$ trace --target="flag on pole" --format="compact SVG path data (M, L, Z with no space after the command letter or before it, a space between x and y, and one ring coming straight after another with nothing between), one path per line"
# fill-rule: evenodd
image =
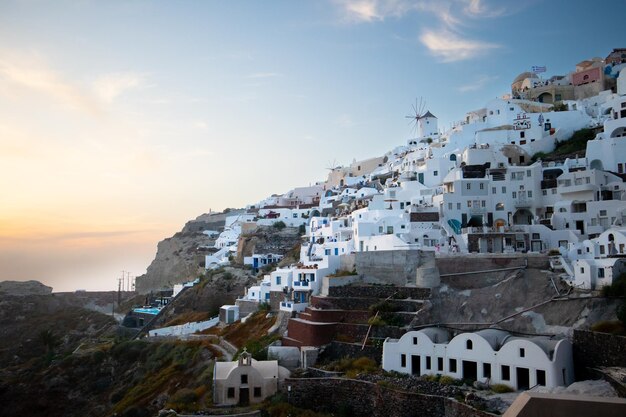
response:
M532 72L535 73L541 73L546 72L546 66L532 66Z

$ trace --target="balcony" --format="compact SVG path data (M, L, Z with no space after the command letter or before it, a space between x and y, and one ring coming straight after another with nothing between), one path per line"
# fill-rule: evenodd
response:
M308 303L296 303L291 301L287 301L285 302L281 302L280 305L280 311L291 312L301 312L305 310L308 305Z
M519 197L513 200L513 204L515 208L530 208L532 205L532 199L525 197Z
M295 290L307 290L312 288L311 286L311 282L309 281L295 281L293 284L294 291Z
M488 212L486 207L481 207L479 204L478 206L472 205L473 206L469 208L469 214L473 216L476 215L482 215Z

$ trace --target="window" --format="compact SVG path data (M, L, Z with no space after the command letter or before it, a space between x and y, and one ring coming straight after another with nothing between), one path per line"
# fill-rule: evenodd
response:
M523 156L519 156L519 160L520 164L526 163L525 162L525 157Z
M433 176L438 176L438 171L436 170L434 171L433 172Z
M502 188L502 193L505 194L506 192L506 188L504 185Z
M607 211L605 210L600 210L599 215L602 217L606 217L607 215Z
M461 203L459 203L461 202L457 203L457 210L461 210Z
M501 379L506 381L510 380L510 367L505 365L502 365L501 368Z
M452 203L448 203L448 210L452 210L452 205L453 207Z
M542 195L546 196L547 194L547 190L543 189L545 190L542 190Z
M241 382L241 384L247 384L248 382L248 376L247 374L243 374L240 376Z
M481 200L481 207L484 208L486 207L486 200Z
M520 348L519 351L519 355L521 358L525 357L525 348Z
M413 345L417 345L418 343L418 339L417 337L413 337Z
M406 356L405 354L401 354L400 360L401 362L400 366L402 367L406 367Z
M491 378L491 364L487 363L483 363L483 377L486 378Z
M471 183L466 183L466 189L469 190L471 189Z
M468 339L466 342L466 349L468 350L472 350L473 348L473 344L472 340Z
M431 369L431 358L430 356L426 356L426 369L429 370Z
M540 234L538 233L532 233L532 239L535 240L539 240L540 238Z
M492 187L492 194L496 194L496 187Z
M449 359L449 372L453 372L456 373L457 371L457 363L456 359Z
M600 248L600 254L604 255L605 253L605 247L604 245L600 245L599 250Z
M254 387L254 397L261 397L261 387Z
M472 207L471 200L468 200L467 203L467 207L470 208Z
M530 191L527 191L527 194L528 198L532 198L532 191L528 190Z
M517 198L517 192L513 191L512 194L512 198L515 198L513 199Z
M520 138L524 138L525 137L525 133L524 131L520 131Z
M525 145L526 144L526 140L520 140L520 145Z
M604 268L598 268L598 278L603 278L605 277L605 273Z
M590 184L591 180L590 177L587 177L585 178L586 184Z
M536 375L537 385L545 386L546 384L546 372L543 370L537 370Z
M531 172L533 171L529 170L526 170L526 175L527 177L531 177Z
M443 371L444 363L444 359L442 357L438 357L437 360L437 371Z
M484 183L480 183L479 185L479 189L482 190L484 189Z
M229 387L227 390L227 398L235 398L235 388L233 387Z
M281 285L281 278L282 277L278 276L276 278L276 285Z

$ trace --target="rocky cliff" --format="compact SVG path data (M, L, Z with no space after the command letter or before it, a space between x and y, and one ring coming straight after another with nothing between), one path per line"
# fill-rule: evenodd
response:
M146 273L136 278L136 292L143 293L168 288L172 288L174 284L184 282L195 279L203 271L205 255L209 254L216 240L203 233L204 230L223 231L226 217L241 211L233 210L225 213L214 213L204 214L186 223L182 230L173 236L158 243L156 257L148 267Z

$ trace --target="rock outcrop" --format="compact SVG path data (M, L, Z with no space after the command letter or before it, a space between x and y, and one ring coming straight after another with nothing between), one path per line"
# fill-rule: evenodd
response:
M195 279L203 271L205 255L209 254L216 240L203 233L204 230L223 231L226 217L239 212L234 210L226 213L214 213L204 214L186 223L182 230L173 236L158 243L156 257L148 267L146 273L136 278L136 291L140 293L147 293L154 290L172 288L174 284L180 283Z
M6 295L15 296L44 295L49 295L52 291L52 287L47 286L38 281L32 280L28 281L4 281L0 282L0 292Z

